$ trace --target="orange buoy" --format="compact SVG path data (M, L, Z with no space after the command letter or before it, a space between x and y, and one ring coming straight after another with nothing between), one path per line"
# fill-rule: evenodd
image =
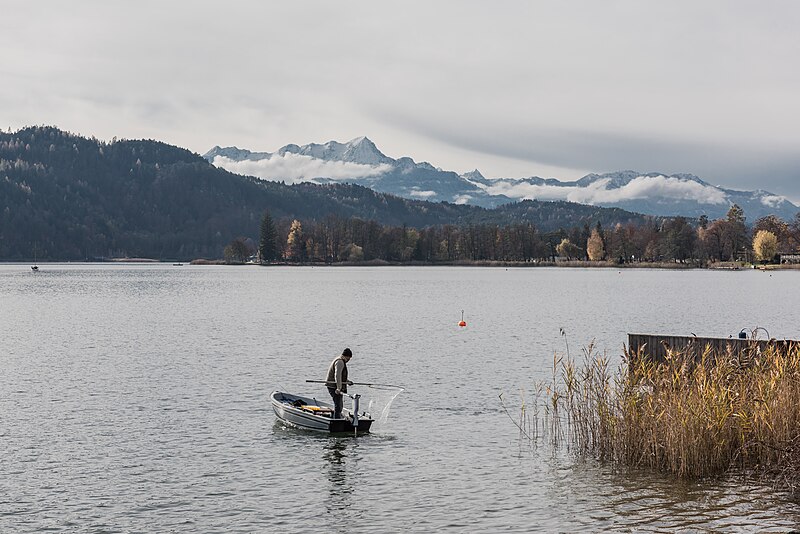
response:
M461 311L462 317L461 315L461 320L458 324L459 327L466 327L467 325L467 324L464 320L464 310Z

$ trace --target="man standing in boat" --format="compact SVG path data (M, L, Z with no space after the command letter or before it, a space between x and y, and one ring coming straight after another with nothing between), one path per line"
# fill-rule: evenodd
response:
M353 382L348 380L348 375L347 364L352 357L352 352L349 348L345 348L340 356L332 361L327 372L326 385L334 402L334 418L342 418L343 400L343 393L347 393L347 385L353 385Z

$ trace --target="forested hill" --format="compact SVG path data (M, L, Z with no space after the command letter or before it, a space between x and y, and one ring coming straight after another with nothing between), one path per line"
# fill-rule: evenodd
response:
M181 260L202 257L221 257L224 246L237 236L258 238L260 218L267 209L275 219L319 220L329 216L372 219L382 224L421 227L443 224L511 223L531 222L542 231L601 223L605 227L628 223L640 224L653 218L618 210L561 202L523 202L489 210L478 207L402 199L355 185L288 185L239 176L213 166L195 153L157 141L147 140L105 142L79 136L51 127L31 127L12 133L0 133L0 261L31 259L35 253L42 260L81 260L104 257L144 257Z

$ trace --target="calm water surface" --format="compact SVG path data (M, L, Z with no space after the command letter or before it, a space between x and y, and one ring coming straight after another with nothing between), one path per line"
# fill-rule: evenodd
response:
M616 471L605 465L575 461L566 453L524 443L500 407L500 393L511 403L552 374L553 352L578 354L591 340L617 362L628 331L734 337L742 328L765 327L773 337L799 338L800 272L734 272L532 268L280 268L149 265L43 265L36 275L25 265L0 265L0 532L345 532L450 531L567 532L590 531L785 532L800 526L800 506L766 484L734 478L689 484L645 472ZM267 398L274 388L326 398L326 390L304 380L322 378L329 362L347 345L355 352L349 367L353 380L405 385L386 418L369 436L334 438L287 429L277 423ZM388 401L386 392L360 388L365 400L380 408ZM457 328L463 309L468 328Z

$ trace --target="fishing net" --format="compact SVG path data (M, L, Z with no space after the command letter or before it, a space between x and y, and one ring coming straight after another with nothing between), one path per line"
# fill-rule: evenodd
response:
M389 413L391 405L394 400L404 389L397 386L375 384L368 386L369 392L368 396L369 400L366 410L370 413L377 424L382 425L388 421Z

